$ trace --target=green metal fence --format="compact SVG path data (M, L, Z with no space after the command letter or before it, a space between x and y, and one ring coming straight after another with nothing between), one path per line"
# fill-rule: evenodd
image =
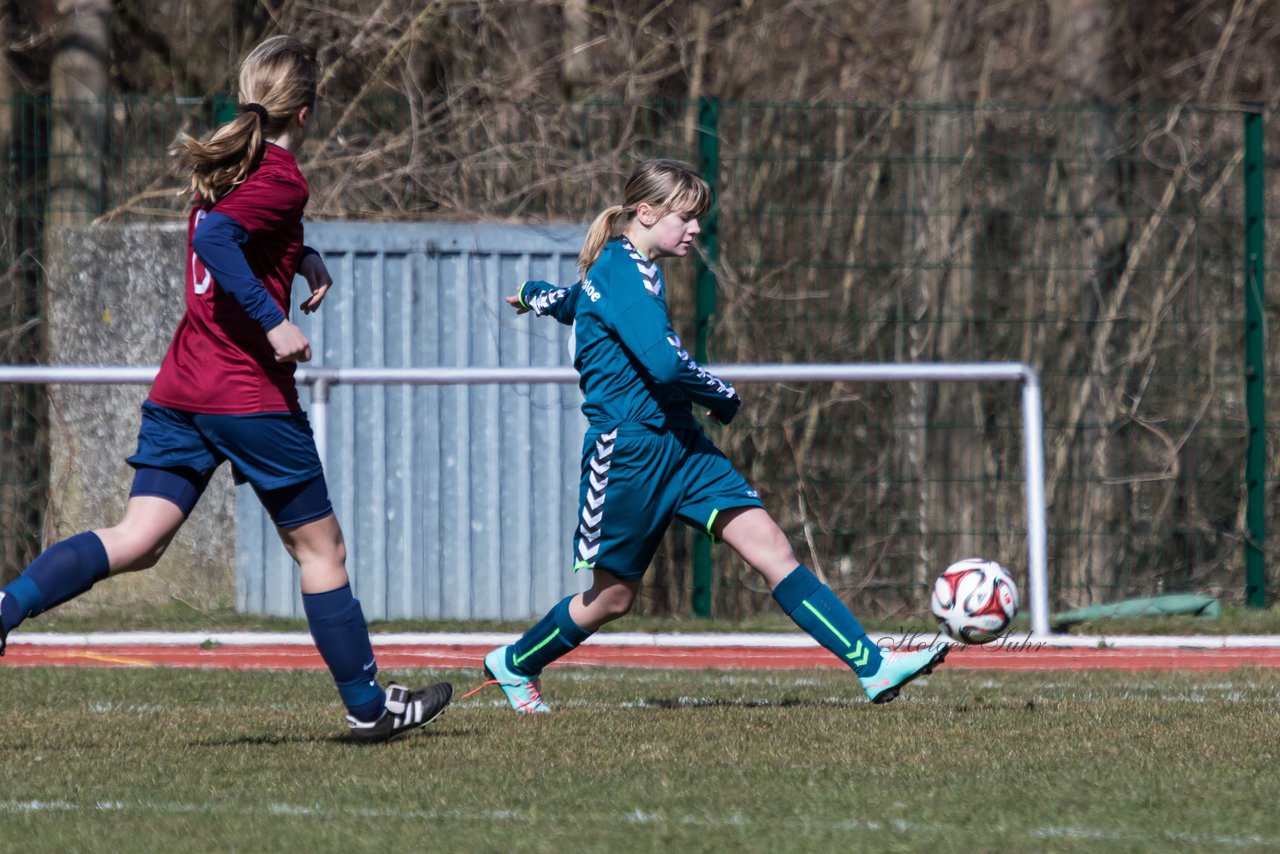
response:
M1204 591L1254 605L1272 602L1275 512L1266 501L1278 482L1267 446L1280 432L1266 417L1267 364L1276 352L1265 288L1266 213L1278 204L1269 160L1280 148L1273 117L1250 107L739 103L693 102L541 104L456 102L321 104L321 132L300 157L313 188L310 215L317 218L518 218L584 220L616 199L625 175L641 156L678 156L698 163L718 192L697 263L667 263L677 327L704 361L1026 361L1040 370L1044 383L1051 571L1055 607L1161 592ZM905 385L750 389L742 418L715 436L758 486L800 553L848 597L880 613L919 613L930 577L953 559L981 553L1019 567L1025 551L1016 388ZM39 100L12 104L4 201L9 213L3 259L9 284L0 324L8 361L43 359L38 336L41 235L54 213L134 222L178 216L182 206L163 151L178 132L206 129L225 103L115 99L95 108L99 150L56 150L58 107ZM750 615L768 598L738 561L717 551L712 574L694 573L713 559L699 537L670 536L645 590L649 610ZM37 536L44 489L37 453L44 416L33 392L6 390L0 426L4 454L30 463L3 469L6 566L15 566Z

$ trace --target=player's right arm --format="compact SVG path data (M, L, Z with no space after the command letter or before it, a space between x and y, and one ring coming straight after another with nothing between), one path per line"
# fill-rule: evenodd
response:
M506 299L520 314L530 310L537 316L551 316L563 324L572 325L576 316L576 308L581 292L581 282L565 288L548 282L535 280L523 283L515 296Z

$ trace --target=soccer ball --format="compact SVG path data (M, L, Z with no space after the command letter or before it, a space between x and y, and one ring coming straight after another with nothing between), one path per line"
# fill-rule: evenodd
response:
M969 644L984 644L996 639L1010 624L1018 609L1018 593L1015 583L1007 571L997 562L978 558L971 558L956 562L943 571L935 583L931 598L931 610L942 632L955 640Z

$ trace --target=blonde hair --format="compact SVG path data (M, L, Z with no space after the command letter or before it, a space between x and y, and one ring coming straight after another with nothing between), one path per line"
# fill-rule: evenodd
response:
M298 39L282 35L266 39L247 56L239 69L238 94L239 115L201 140L182 134L170 151L181 167L189 171L190 191L215 201L244 181L257 165L265 146L265 140L283 133L302 107L314 107L319 69L314 51Z
M598 215L591 225L578 258L578 269L584 277L598 258L607 242L620 235L632 221L640 204L646 203L655 208L660 216L675 210L687 210L692 217L701 217L709 209L712 199L710 186L686 163L674 160L652 159L643 161L637 166L624 187L623 204L611 206Z

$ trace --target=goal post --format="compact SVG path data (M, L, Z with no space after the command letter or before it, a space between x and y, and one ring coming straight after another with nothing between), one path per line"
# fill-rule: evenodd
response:
M943 382L1016 383L1021 386L1022 450L1027 531L1027 602L1032 636L1051 635L1047 559L1047 532L1044 472L1043 405L1039 374L1030 365L1012 362L987 363L822 363L714 365L707 370L733 383L822 383L845 382L858 383ZM394 383L450 385L577 383L579 374L571 368L545 368L442 367L436 368L301 368L297 380L311 385L311 415L318 443L323 441L329 387L336 384L390 384Z
M1027 600L1032 636L1050 635L1042 396L1038 372L1023 363L831 363L827 364L749 364L709 366L714 374L734 383L805 383L994 382L1017 383L1021 385L1022 450L1027 532ZM577 383L579 377L573 368L521 367L338 368L299 367L295 380L311 389L310 416L321 460L325 460L329 392L334 385L467 385ZM155 378L157 367L87 366L30 366L0 365L0 383L57 384L150 384Z

